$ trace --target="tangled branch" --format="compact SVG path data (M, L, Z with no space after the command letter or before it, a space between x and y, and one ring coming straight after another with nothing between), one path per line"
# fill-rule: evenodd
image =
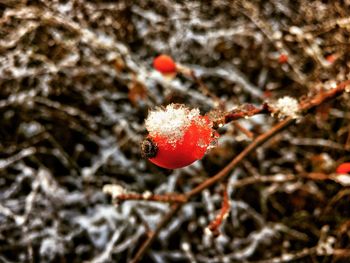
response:
M226 166L219 172L215 175L209 178L185 194L171 194L171 201L169 198L169 194L153 198L154 201L169 202L175 202L168 213L164 217L158 225L155 231L151 232L140 248L139 248L132 261L134 263L138 262L155 239L160 231L179 210L183 204L187 203L192 198L200 193L204 190L212 186L225 178L244 158L255 150L260 146L273 137L284 130L296 121L296 119L292 117L288 117L275 125L268 131L262 134L255 139L238 155ZM299 105L300 113L304 114L304 115L313 110L321 104L334 98L349 90L350 80L341 83L336 87L330 90L321 92L315 96L304 100ZM246 106L241 108L241 110L236 110L227 114L228 117L220 118L226 122L224 123L247 116L251 116L265 112L271 112L265 103L261 110L253 106ZM227 214L227 205L225 193L223 200L223 213L219 213L217 220L213 221L209 228L216 229L222 220L223 215ZM148 199L137 195L137 199L147 200ZM121 199L123 200L127 200L127 196L123 195ZM132 200L136 196L130 196Z

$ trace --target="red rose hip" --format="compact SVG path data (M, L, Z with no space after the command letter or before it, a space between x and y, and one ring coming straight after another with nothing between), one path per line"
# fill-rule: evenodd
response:
M155 111L151 111L145 123L147 129L149 134L142 144L141 149L143 156L147 158L153 163L163 168L172 169L184 167L203 157L211 145L216 141L217 133L212 129L213 124L207 116L201 116L198 109L190 109L178 104L169 104L166 108L162 108Z

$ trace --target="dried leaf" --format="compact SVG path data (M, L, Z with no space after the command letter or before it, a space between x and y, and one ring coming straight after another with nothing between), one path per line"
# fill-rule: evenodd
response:
M139 104L140 100L145 100L147 97L147 90L145 86L141 83L137 81L133 81L129 86L129 88L128 97L131 103L135 106Z

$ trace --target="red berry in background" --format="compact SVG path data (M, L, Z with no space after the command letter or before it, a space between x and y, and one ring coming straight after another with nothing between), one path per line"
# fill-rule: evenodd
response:
M346 162L348 163L343 163L338 166L336 170L336 173L343 174L345 174L350 173L350 162Z
M164 74L175 73L176 71L176 64L174 61L170 56L162 54L156 57L153 62L153 67L160 72Z
M332 64L337 60L337 56L335 54L331 54L327 56L326 57L325 59L331 64Z
M163 168L172 169L184 167L202 158L210 147L216 141L217 135L214 129L212 128L213 124L207 116L201 116L198 109L189 109L182 105L176 104L170 104L165 108L161 108L150 112L148 117L145 122L146 128L149 134L142 144L141 149L143 156L147 158L153 163Z
M263 92L263 97L266 98L271 98L273 94L271 91L267 90Z
M281 64L283 64L287 62L288 62L288 55L286 54L280 54L279 59L278 57L278 62Z

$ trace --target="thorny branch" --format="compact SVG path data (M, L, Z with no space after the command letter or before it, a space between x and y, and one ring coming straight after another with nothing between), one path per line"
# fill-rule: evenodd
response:
M225 178L247 155L251 153L257 148L277 134L285 129L296 121L293 117L288 117L285 119L278 123L265 133L259 136L226 166L218 173L212 177L209 178L190 191L185 194L187 203L191 198ZM321 92L313 98L304 100L300 104L300 110L305 114L325 102L336 97L349 89L350 80L341 83L335 88L328 91ZM132 263L138 262L142 257L154 240L159 232L177 212L184 203L178 203L173 205L172 209L167 213L157 227L155 231L150 234L134 256Z

